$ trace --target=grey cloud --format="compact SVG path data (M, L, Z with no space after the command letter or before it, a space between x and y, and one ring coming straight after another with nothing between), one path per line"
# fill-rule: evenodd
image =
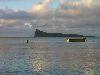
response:
M0 0L0 2L11 1L17 1L15 0ZM16 0L19 1L26 1L24 0Z
M15 23L17 24L9 25L7 26L9 27L15 27L15 28L19 27L21 29L25 28L24 25L24 23L28 22L32 24L33 25L33 29L38 28L42 30L45 30L51 32L60 32L65 33L67 32L72 33L76 32L75 33L89 34L89 32L92 36L93 34L97 35L100 35L99 30L100 32L100 7L96 7L96 10L95 8L87 9L84 8L79 10L82 12L79 14L73 15L61 13L58 11L48 11L48 12L43 14L29 13L25 11L16 11L18 12L11 10L7 11L9 10L4 11L6 10L0 10L0 19L15 19L19 20ZM5 27L7 27L6 25Z
M83 27L95 27L93 26L98 27L100 26L100 20L99 22L100 16L100 10L98 10L99 8L96 9L87 9L81 10L81 13L76 15L64 14L57 11L53 12L49 12L45 14L39 15L41 14L31 13L31 14L25 11L18 11L16 12L12 10L7 11L9 10L4 11L6 10L0 10L0 19L15 19L20 20L17 22L22 23L26 21L27 22L32 22L33 24L35 23L31 21L36 20L39 22L36 24L40 23L40 24L44 23L48 23L48 27L50 23L52 25L54 26L55 24L56 26L65 25L65 26L70 28L73 27L80 27L78 28ZM52 20L53 19L55 20Z
M33 16L32 16L28 13L25 11L14 11L10 9L6 9L8 10L0 10L0 19L20 19L18 20L22 19L23 20L27 20L28 19L29 20L33 18Z

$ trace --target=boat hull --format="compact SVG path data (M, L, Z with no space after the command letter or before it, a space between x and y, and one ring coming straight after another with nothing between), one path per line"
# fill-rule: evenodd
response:
M69 42L85 42L86 40L86 38L67 38L66 41Z

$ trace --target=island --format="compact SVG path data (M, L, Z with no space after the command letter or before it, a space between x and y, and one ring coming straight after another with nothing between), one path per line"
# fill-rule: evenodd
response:
M41 31L38 29L36 29L34 37L85 37L83 35L75 34L68 34L56 33L46 33L48 32Z

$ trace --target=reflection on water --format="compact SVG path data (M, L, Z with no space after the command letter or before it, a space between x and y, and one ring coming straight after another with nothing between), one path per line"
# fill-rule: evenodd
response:
M57 38L53 39L41 38L36 39L32 38L2 38L0 40L0 75L99 75L100 73L100 60L99 49L100 47L98 42L97 41L93 42L90 40L89 42L81 43L66 43L64 40L64 38ZM29 39L29 43L25 43L25 40L28 39Z

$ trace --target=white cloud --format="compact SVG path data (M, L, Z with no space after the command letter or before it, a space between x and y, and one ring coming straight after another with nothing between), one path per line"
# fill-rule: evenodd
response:
M99 28L100 30L100 10L99 10L100 8L98 7L93 8L92 6L90 9L90 3L85 4L85 0L83 2L83 5L81 5L82 2L78 3L72 2L62 2L60 6L60 8L55 11L49 10L49 5L51 2L51 0L43 0L43 2L35 5L33 5L32 9L31 7L31 11L30 13L27 9L27 11L20 11L22 10L18 11L10 10L9 11L5 10L0 10L0 25L2 26L14 28L14 27L18 29L22 29L22 30L26 28L26 30L30 30L33 26L33 29L37 28L41 28L40 29L49 31L54 32L67 32L67 31L72 33L77 32L77 33L81 33L85 32L85 31L89 33L90 31L93 35L94 31L97 32L99 31L97 29L97 31L92 28L96 27L94 28ZM98 34L100 35L99 32Z
M17 20L13 20L9 19L5 20L7 19L0 19L0 26L13 24L17 22Z
M23 25L28 26L31 30L33 27L31 23L26 23Z
M52 0L43 0L43 2L37 4L32 6L32 8L28 11L31 12L42 13L47 11L49 8L48 8L51 1Z

